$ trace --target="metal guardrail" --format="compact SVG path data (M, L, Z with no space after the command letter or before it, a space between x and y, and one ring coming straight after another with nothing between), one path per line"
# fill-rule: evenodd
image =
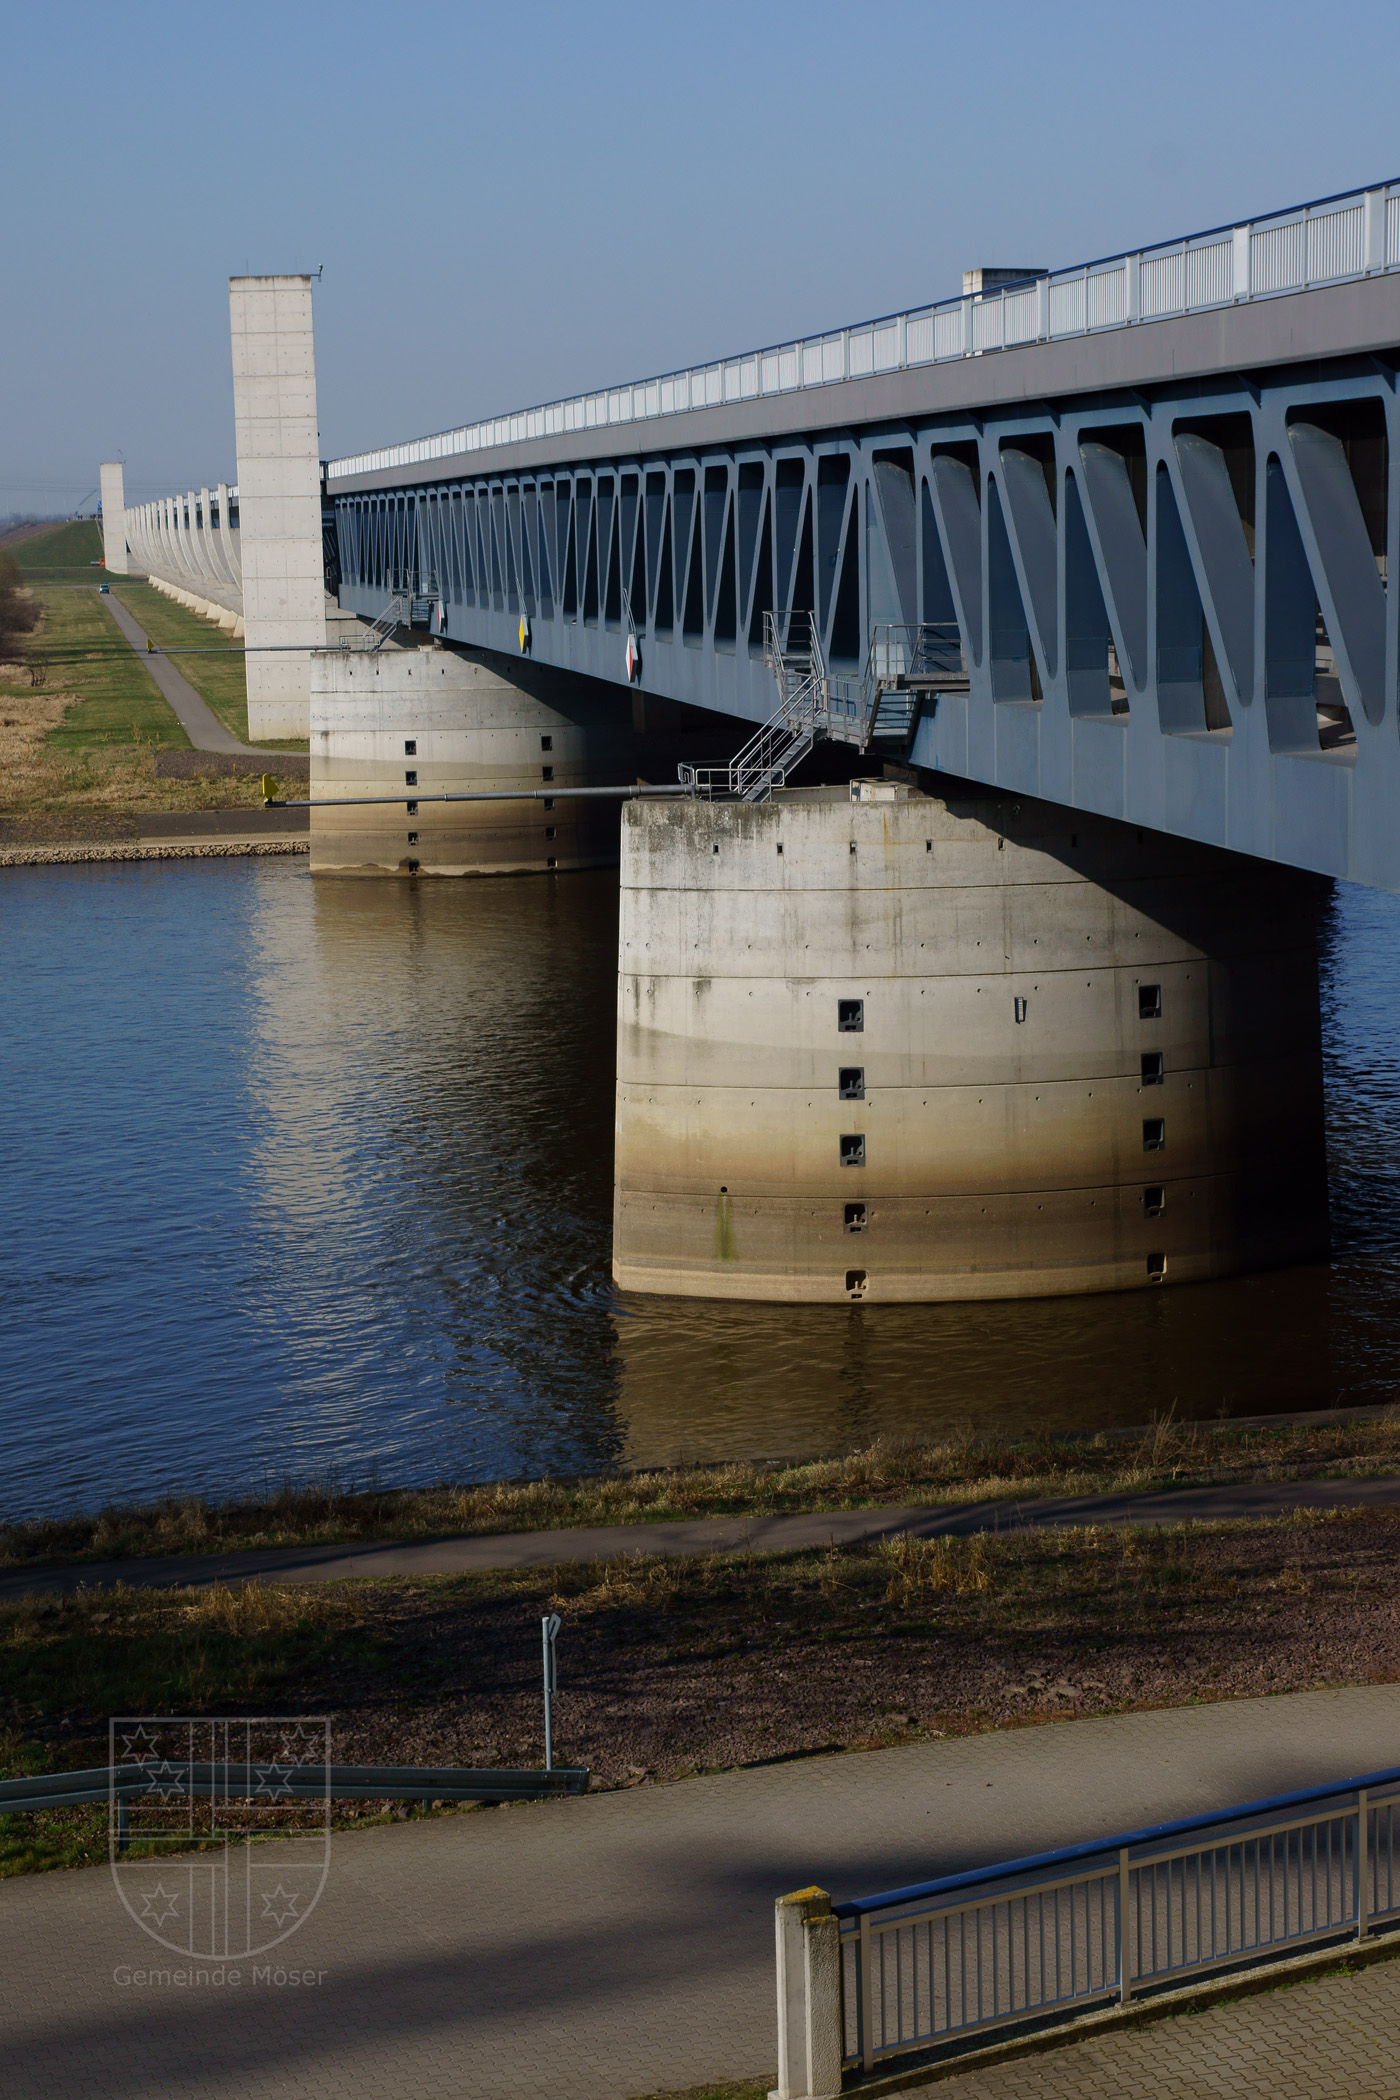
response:
M845 2070L868 2074L890 2059L914 2051L932 2052L1023 2023L1042 2024L1219 1972L1291 1956L1316 1943L1364 1938L1376 1925L1400 1919L1400 1767L1330 1786L1308 1789L832 1906L841 1934L840 1992Z
M145 1796L291 1802L347 1798L510 1802L586 1794L590 1768L395 1768L320 1764L216 1763L161 1760L23 1777L0 1782L0 1814L25 1813L102 1802L128 1804Z
M581 430L607 428L725 404L1142 323L1322 286L1400 268L1400 179L1001 287L668 374L550 403L327 464L327 482Z

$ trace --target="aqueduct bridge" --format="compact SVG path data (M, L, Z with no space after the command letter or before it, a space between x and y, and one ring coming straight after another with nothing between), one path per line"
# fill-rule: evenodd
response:
M970 271L956 300L325 464L316 461L308 280L233 281L243 592L253 733L312 733L313 864L328 873L462 873L622 862L616 1268L635 1287L756 1296L907 1298L1139 1287L1316 1256L1327 1240L1314 927L1324 875L1400 889L1400 636L1387 556L1399 530L1400 184L1385 185L1067 271ZM574 791L677 773L692 792L610 813ZM324 584L359 623L369 645L326 649ZM139 513L125 539L154 576L175 538ZM256 719L253 665L275 627L276 695ZM434 802L436 795L515 791L534 802Z

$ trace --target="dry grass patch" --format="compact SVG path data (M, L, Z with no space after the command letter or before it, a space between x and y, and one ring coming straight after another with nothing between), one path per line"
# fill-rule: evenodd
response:
M1324 1417L1313 1423L1253 1426L1156 1422L1138 1434L1069 1438L996 1439L967 1432L931 1442L887 1438L838 1457L798 1463L678 1467L580 1478L355 1490L297 1483L225 1501L186 1496L59 1518L0 1522L0 1566L89 1561L273 1546L459 1536L675 1519L961 1504L1217 1484L1400 1476L1400 1415L1390 1409L1378 1417Z
M616 1557L589 1565L293 1588L258 1583L197 1593L117 1589L0 1606L0 1729L10 1770L84 1766L105 1761L107 1716L114 1713L330 1713L334 1759L349 1764L524 1766L541 1762L539 1619L549 1609L562 1613L555 1752L618 1788L743 1764L1087 1714L1400 1679L1400 1512L1365 1510L1163 1530L1017 1531L973 1539L679 1559ZM0 1830L0 1862L37 1858L18 1819Z

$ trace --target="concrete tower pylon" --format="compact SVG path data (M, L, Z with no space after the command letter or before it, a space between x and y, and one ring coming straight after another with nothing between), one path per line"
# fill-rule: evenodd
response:
M326 645L324 570L311 278L302 275L230 278L230 308L241 557L250 737L303 737L309 733L311 652Z
M120 462L102 462L99 468L104 562L109 573L125 575L128 571L126 519L124 500L124 469Z

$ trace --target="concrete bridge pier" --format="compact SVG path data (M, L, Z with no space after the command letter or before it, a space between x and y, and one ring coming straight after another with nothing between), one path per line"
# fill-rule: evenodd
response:
M1102 818L949 782L938 795L889 781L778 793L767 804L628 804L622 819L614 1276L627 1289L688 1296L811 1301L965 1300L1145 1289L1322 1257L1328 1239L1315 926L1325 886L1318 878Z
M311 789L314 797L403 796L396 802L311 810L312 873L481 875L566 870L618 863L618 803L553 797L551 788L628 784L638 776L630 700L594 680L486 652L439 645L403 648L390 644L379 650L327 650L311 657ZM441 803L420 796L502 789L538 789L541 799L529 802Z

